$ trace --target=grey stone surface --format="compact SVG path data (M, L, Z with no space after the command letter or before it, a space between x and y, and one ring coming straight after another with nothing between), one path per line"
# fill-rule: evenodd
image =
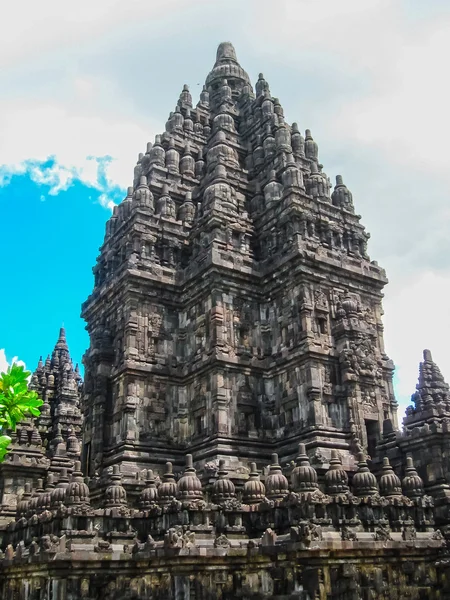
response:
M63 329L51 358L40 362L31 382L45 402L40 419L20 424L9 459L0 468L0 535L1 549L0 596L6 600L65 600L261 598L338 600L448 597L450 498L448 457L450 448L450 391L429 351L425 351L414 401L399 432L392 382L393 364L384 351L381 300L387 275L367 254L368 235L355 212L353 196L338 174L334 191L319 159L319 148L310 131L285 122L283 108L261 73L254 90L229 41L220 45L196 107L185 84L163 132L140 154L126 198L113 210L94 271L95 287L82 309L90 337L83 382L71 362Z

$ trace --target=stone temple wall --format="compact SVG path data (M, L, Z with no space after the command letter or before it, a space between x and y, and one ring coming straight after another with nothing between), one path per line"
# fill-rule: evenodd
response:
M400 432L392 380L394 365L383 348L382 297L387 274L367 253L368 236L355 209L352 195L339 174L334 189L320 162L318 146L310 131L286 122L282 106L261 73L254 89L230 42L221 44L196 106L185 85L162 133L139 156L127 195L110 217L94 271L95 287L81 309L91 341L84 357L85 376L72 364L63 328L51 356L40 361L30 383L44 401L40 417L20 423L5 463L0 465L0 597L5 600L237 599L366 600L450 598L450 462L450 390L428 349L420 366L418 385Z

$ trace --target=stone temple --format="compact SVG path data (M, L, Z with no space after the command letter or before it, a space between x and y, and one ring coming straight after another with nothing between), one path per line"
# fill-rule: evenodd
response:
M91 341L84 358L84 382L71 361L63 329L50 357L39 363L31 382L44 401L40 418L19 424L10 454L0 468L0 597L4 600L175 600L252 599L345 600L450 598L450 461L450 391L429 351L425 350L412 405L399 431L392 379L394 367L383 346L382 293L387 280L384 270L366 254L368 235L355 212L352 195L339 174L333 189L319 159L318 147L310 132L285 121L282 107L261 73L254 89L230 42L221 43L197 105L185 85L163 133L140 154L126 198L113 211L94 271L95 287L82 309Z

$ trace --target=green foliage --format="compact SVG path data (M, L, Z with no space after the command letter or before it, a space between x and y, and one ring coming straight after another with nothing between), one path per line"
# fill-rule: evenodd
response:
M0 434L0 463L4 459L9 445L11 441L10 437L4 433L7 430L15 430L17 423L29 416L36 417L40 415L39 407L44 403L38 397L36 392L28 389L28 378L31 373L15 363L8 368L6 373L1 373L0 378Z

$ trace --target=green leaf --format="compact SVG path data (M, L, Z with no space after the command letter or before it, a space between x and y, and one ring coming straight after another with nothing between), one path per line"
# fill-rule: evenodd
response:
M11 438L10 437L6 435L2 435L1 437L0 435L0 462L4 460L4 458L8 450L8 447L11 442Z
M28 379L31 373L25 370L23 366L13 363L6 372L1 373L0 378L0 426L2 430L7 429L14 430L18 422L29 416L34 417L38 417L40 413L39 408L44 403L38 396L36 392L28 389ZM0 462L2 461L7 451L10 441L7 435L0 438ZM3 438L3 446L1 441Z

